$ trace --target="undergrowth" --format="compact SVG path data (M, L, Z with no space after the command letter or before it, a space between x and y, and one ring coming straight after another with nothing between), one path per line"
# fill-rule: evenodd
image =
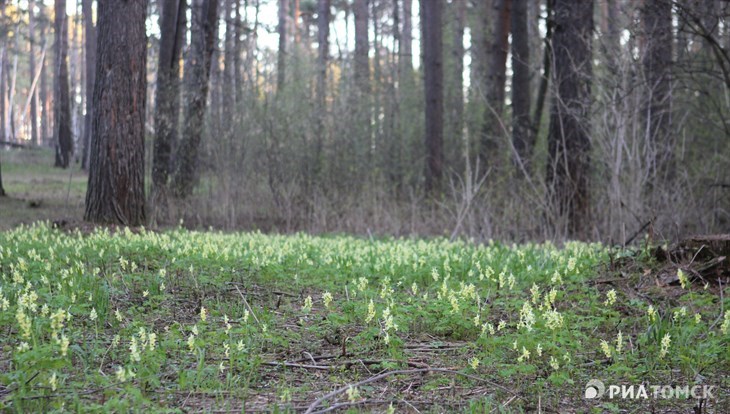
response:
M719 413L727 404L730 314L723 290L684 281L677 299L665 300L661 293L630 288L652 264L635 251L616 252L597 244L475 245L465 241L398 239L365 239L343 236L277 235L128 229L63 232L40 223L0 234L0 412L208 412L256 410L287 412L333 408L360 411L483 412L502 411L617 412L627 408L659 411L699 409ZM714 385L714 398L584 399L585 384L593 378L611 384ZM639 263L638 272L622 274L609 267L618 254ZM365 381L325 400L317 400L329 391ZM404 372L369 382L365 380L395 370Z

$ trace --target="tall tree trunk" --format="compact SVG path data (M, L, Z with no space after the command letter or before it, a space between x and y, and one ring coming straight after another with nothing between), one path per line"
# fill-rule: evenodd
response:
M6 141L4 124L5 106L5 84L3 80L5 76L5 60L6 48L4 44L0 52L0 141ZM0 196L5 196L6 193L3 187L1 165L0 167ZM4 3L0 8L0 19L4 18Z
M4 43L0 51L0 141L5 141L4 117L5 113L5 85L3 80L5 76L5 62L6 46ZM2 177L2 170L0 164L0 196L5 196L6 194L3 186ZM0 20L4 19L5 15L5 5L4 3L0 5Z
M647 128L646 134L648 147L654 152L653 169L653 178L662 180L669 179L673 176L672 159L672 145L670 141L671 115L671 95L672 31L672 18L671 3L666 0L647 0L641 11L641 15L646 36L646 48L643 58L644 77L647 83L647 93L648 99L645 109Z
M466 21L466 0L453 0L450 6L452 10L452 38L451 57L452 65L449 84L446 90L449 114L448 119L448 134L452 139L448 147L452 147L454 150L448 152L449 157L447 159L453 168L458 171L463 172L457 165L461 164L463 143L464 113L464 94L463 90L464 82L463 76L465 51L464 44L464 37Z
M505 135L503 119L505 96L506 70L506 64L509 45L508 41L511 20L510 16L511 0L493 0L492 12L496 18L493 32L492 32L487 55L488 65L486 69L486 103L484 131L482 135L481 156L483 163L491 168L500 168L501 152L504 148L500 144L501 138Z
M535 138L539 135L543 114L545 102L548 90L548 86L551 75L552 63L552 40L553 30L555 25L553 15L554 4L555 0L547 0L546 4L547 14L546 34L544 40L543 57L542 62L543 70L539 80L539 84L534 112L532 122Z
M530 56L528 32L527 7L528 0L512 0L512 67L513 73L511 91L512 89L512 140L516 151L517 163L523 165L526 171L530 171L529 165L535 140L530 121L530 105L531 99L530 88Z
M7 73L8 77L7 81L9 84L9 91L7 107L6 106L7 111L9 139L17 143L18 139L15 127L15 107L14 103L15 99L17 82L18 62L19 36L13 34L13 48L16 52L13 58L12 70ZM18 24L14 29L14 33L17 33L19 26Z
M406 76L410 75L413 69L413 52L412 45L413 41L412 8L412 4L413 0L402 0L403 6L403 25L401 33L401 39L399 47L400 61L402 69L402 74Z
M226 0L225 9L225 20L226 28L224 46L223 97L223 109L226 113L225 114L230 121L231 116L236 113L235 107L237 100L237 93L238 89L235 84L237 80L235 69L235 60L236 48L235 39L237 22L236 18L233 14L234 10L234 4L238 4L238 0ZM227 122L225 129L229 131L231 122Z
M6 90L7 86L5 81L6 77L6 66L7 46L4 42L0 51L0 141L6 141L7 139L5 124L6 124ZM0 19L4 18L4 9L5 5L3 4L0 8Z
M443 51L442 22L442 1L421 1L421 25L422 29L425 96L425 138L426 156L425 189L427 193L434 195L439 193L443 171Z
M54 166L64 168L69 166L73 145L71 126L70 97L68 63L68 30L66 12L66 0L55 0L55 20L54 24L55 34L55 56L54 119L54 134L56 145L56 157Z
M30 49L29 58L29 73L34 77L36 73L35 50L35 0L29 0L28 5L29 15L28 28ZM38 119L36 94L34 90L31 90L30 110L31 140L32 144L36 146L39 145L38 132Z
M70 31L69 46L67 46L67 50L69 66L69 104L71 117L70 120L72 138L77 137L83 138L83 105L85 100L83 76L83 71L84 63L82 59L81 47L78 46L82 43L82 34L78 30L81 13L80 6L82 0L75 0L76 6L72 17L67 17L67 25ZM76 89L80 91L81 104L77 104L75 99L76 93ZM84 142L80 142L82 148ZM80 159L75 158L76 162Z
M292 14L293 22L292 28L294 40L295 45L299 45L301 39L301 35L299 26L299 22L301 14L300 4L300 0L293 0L294 9Z
M81 169L87 169L90 150L90 142L92 138L91 132L91 128L93 113L93 92L95 80L96 41L96 30L93 23L93 15L92 6L93 0L83 0L82 6L83 8L84 23L86 39L85 49L86 53L86 111L84 131Z
M5 62L6 46L3 44L0 50L0 141L5 141L4 117L5 113L5 85L3 80L5 76L4 70L5 68ZM6 196L2 181L2 171L0 165L0 196ZM0 19L4 19L5 9L4 11L5 6L3 3L0 7Z
M144 137L146 82L146 37L145 20L147 0L98 0L98 41L95 83L93 101L94 109L92 127L93 140L84 220L102 223L117 223L136 227L145 223L144 170Z
M318 48L316 94L317 107L316 111L317 115L317 130L315 142L315 148L314 177L309 178L316 178L321 171L324 134L326 134L325 125L327 110L326 94L327 84L327 71L329 51L329 36L330 10L331 4L330 0L318 0L317 14L318 36Z
M40 130L41 136L41 144L45 145L49 143L49 139L52 139L52 133L50 133L52 112L49 108L49 97L46 72L47 64L48 59L44 59L40 62L41 66L40 85L39 95L41 114L40 122L41 126ZM43 40L44 49L45 49L48 41L46 34L47 23L44 18L45 14L46 16L44 3L40 3L40 16L42 21L41 26L41 37Z
M373 52L374 56L373 61L373 84L375 89L373 93L375 95L375 108L377 115L379 112L378 107L380 103L379 97L381 85L381 49L382 39L381 30L379 22L379 17L377 0L369 0L371 11L370 21L372 22L373 40Z
M243 72L241 63L243 50L243 42L241 38L243 33L243 28L246 23L243 19L240 10L242 6L239 1L235 1L235 15L234 38L233 76L237 80L235 81L236 87L236 106L242 100L243 92L245 85L245 77ZM247 0L245 5L247 5Z
M316 89L316 94L318 107L318 111L321 115L326 112L326 90L327 70L329 50L329 38L330 0L318 0L318 17L317 21L318 29L318 58L317 63L318 71Z
M489 31L489 18L491 14L490 0L471 0L474 17L470 20L471 45L470 52L471 57L470 74L470 101L483 101L486 95L486 68L488 67ZM481 130L473 135L481 135L485 131Z
M585 239L588 235L590 206L589 199L589 177L590 155L589 128L592 72L592 55L591 42L593 26L593 1L555 0L555 31L553 39L554 74L554 92L552 101L548 142L549 158L546 177L550 200L561 223L564 223L568 237Z
M370 88L369 46L368 25L369 17L368 0L355 0L353 6L353 10L355 22L355 36L354 71L355 83L361 93L367 93Z
M185 107L184 114L185 126L182 139L178 148L176 159L176 167L172 182L172 192L178 198L185 198L191 195L194 185L198 165L199 149L202 136L211 67L211 59L213 54L218 21L218 0L194 0L192 4L191 41L189 55L185 65L184 85L185 93Z
M278 31L279 37L278 50L277 73L277 92L283 91L286 80L286 66L287 54L288 34L287 30L288 8L289 0L279 0L279 16Z
M167 209L167 186L170 172L172 148L177 139L178 132L180 97L180 61L185 37L187 4L186 0L165 0L162 4L160 27L161 35L160 41L154 114L155 130L155 139L153 148L152 181L150 200L150 217L153 223L166 217Z

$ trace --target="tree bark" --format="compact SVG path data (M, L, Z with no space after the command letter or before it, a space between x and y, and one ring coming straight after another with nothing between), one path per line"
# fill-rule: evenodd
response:
M672 4L667 0L647 0L641 11L645 35L646 49L643 56L643 65L648 97L645 109L647 128L647 144L655 153L652 173L655 179L669 179L673 176L672 161L672 151L670 139L671 117L671 96L672 36Z
M542 76L540 76L539 84L534 112L532 122L534 129L533 133L536 138L539 134L544 110L544 105L548 90L548 86L551 75L552 61L552 38L554 25L553 10L555 0L547 0L547 16L546 33L544 43L542 65L543 67Z
M239 1L235 1L235 15L234 38L234 42L233 75L236 80L235 82L236 86L236 106L242 99L245 82L245 77L243 72L241 63L243 50L243 42L241 38L242 36L244 26L247 22L244 21L240 11L241 7L242 7Z
M198 165L199 149L202 136L211 67L211 59L213 54L218 20L218 0L194 0L192 4L191 44L188 58L185 64L184 86L185 92L185 107L184 114L185 126L182 139L178 148L176 159L176 167L172 182L172 191L174 196L178 198L186 198L192 194Z
M413 52L412 45L413 41L412 10L412 0L402 0L403 7L403 25L401 33L401 39L399 47L402 71L402 75L409 76L413 69Z
M160 27L161 35L160 42L154 115L155 129L155 139L153 148L152 181L150 200L150 216L153 222L166 217L167 207L167 186L170 172L172 148L177 139L178 132L180 97L180 62L186 29L186 16L187 4L186 0L165 0L162 4Z
M318 29L318 71L316 87L316 94L319 114L326 112L326 91L327 69L329 50L329 38L330 0L318 0L318 17L317 21Z
M6 64L7 46L4 41L0 53L0 141L6 141L7 139L5 127L6 121L6 109L5 105L6 101L6 90L7 86L5 81L6 77ZM4 19L4 5L0 5L0 19Z
M464 40L466 21L466 0L453 0L449 5L449 20L451 40L451 46L449 51L448 78L445 90L446 110L448 114L445 127L447 132L446 136L450 138L445 148L445 162L456 171L463 172L464 129L464 80L463 76L465 51Z
M435 196L440 190L443 166L443 49L442 26L442 1L421 1L421 9L423 49L425 100L425 137L426 157L425 188L426 192Z
M365 93L369 92L370 82L369 49L368 23L369 19L368 0L355 0L353 6L353 10L355 22L355 34L354 71L355 83L361 93Z
M90 160L89 183L86 196L85 220L100 223L115 223L132 226L145 224L144 169L144 135L146 84L146 37L145 20L147 0L98 0L98 28L96 74L93 99L94 108L92 126L92 150Z
M5 85L3 80L5 76L4 70L5 68L5 61L6 47L3 43L2 49L0 49L0 141L5 141L4 119L5 111ZM0 196L5 196L6 194L3 186L2 177L2 170L0 164ZM0 7L0 19L4 19L5 9L4 11L5 6L3 3Z
M512 0L512 10L511 23L512 29L512 68L513 72L512 85L512 138L515 149L518 164L524 166L526 171L530 172L530 161L535 141L530 120L530 105L531 99L530 88L530 57L527 14L527 0Z
M16 51L13 58L12 71L7 72L7 82L9 83L8 100L6 109L7 113L9 139L17 144L18 138L15 127L15 110L14 103L16 92L17 80L18 64L19 36L13 36L13 47L12 49ZM16 30L20 27L16 25L15 30Z
M382 73L381 64L381 53L382 39L381 28L379 23L378 0L368 0L370 7L370 22L372 22L373 42L373 84L374 88L373 92L374 98L373 102L375 114L380 114L380 94ZM377 124L378 120L376 117L375 121ZM376 133L379 128L376 127Z
M277 92L283 91L286 79L286 62L287 54L288 34L287 30L288 8L289 0L279 0L279 19L278 28L279 36L277 70Z
M85 47L86 51L86 108L85 125L84 129L82 161L81 166L84 170L88 168L88 161L91 148L90 144L92 137L91 132L91 128L93 113L93 92L95 80L96 42L96 30L93 23L93 15L92 6L93 0L83 0L82 6L82 10L84 18L84 24L86 39Z
M485 129L482 135L481 158L487 167L499 167L501 147L499 138L504 136L503 119L505 96L506 70L506 64L509 44L508 40L511 21L510 16L511 0L493 0L493 12L496 17L494 28L489 44L487 56L488 63L485 89L487 105L485 112Z
M223 97L224 110L226 116L232 116L235 112L235 107L237 100L237 93L238 89L236 85L237 78L235 74L235 57L236 53L235 44L236 27L238 23L235 16L232 16L234 11L234 4L238 3L238 0L227 0L225 6L225 19L226 29L224 43ZM226 131L230 131L230 121L229 125L225 127Z
M73 141L71 129L70 97L68 63L68 33L66 11L66 2L62 0L55 0L55 20L54 24L55 34L55 67L54 108L54 134L56 145L55 167L68 168L73 150Z
M40 122L41 126L40 130L41 136L41 144L47 144L52 135L50 131L52 112L49 108L49 101L47 80L46 71L48 59L44 59L40 62L41 66L40 86L39 95L41 114ZM42 19L41 30L41 37L43 40L44 48L46 47L47 43L46 33L47 23L43 17L46 15L44 14L45 6L42 2L40 8L40 16Z
M585 239L588 235L590 206L589 201L589 177L590 155L589 129L592 71L592 58L591 41L593 26L593 1L556 0L554 5L555 19L555 32L553 36L553 50L555 74L548 141L549 160L546 177L550 200L559 221L553 224L564 224L567 237Z
M29 71L32 77L36 75L36 66L34 50L35 50L35 15L34 11L35 7L35 0L29 0L28 5L29 14L28 29L29 37L28 37L30 46L29 61ZM39 144L38 133L38 120L36 92L31 89L30 112L31 136L31 141L33 145L38 146Z
M329 38L330 8L331 4L330 0L318 0L317 18L318 32L318 54L316 92L317 107L316 111L317 115L317 132L315 142L314 177L310 178L317 178L321 170L324 135L326 134L326 130L325 123L327 111L326 91L327 87L327 71L329 52Z
M301 39L301 35L299 27L299 22L301 13L300 4L300 0L293 0L293 23L292 28L294 40L295 45L299 45Z

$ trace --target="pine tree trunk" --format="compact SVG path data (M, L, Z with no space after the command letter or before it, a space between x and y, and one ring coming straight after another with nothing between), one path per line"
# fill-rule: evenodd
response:
M448 154L448 164L457 171L463 172L463 161L464 135L463 131L464 125L464 95L463 91L464 81L463 77L465 52L464 43L464 38L466 22L466 0L453 0L450 5L451 9L452 29L452 46L450 52L451 61L449 86L446 90L449 115L447 121L448 125L447 130L450 138Z
M585 239L588 235L590 206L589 191L590 143L589 141L592 68L591 40L593 28L593 1L555 0L555 31L553 36L554 76L554 91L551 108L548 144L549 158L546 177L550 200L558 220L555 224L571 238Z
M368 25L369 19L368 0L355 0L353 6L353 10L355 22L355 36L354 71L355 83L362 94L369 92L370 86L369 48Z
M243 72L241 63L244 43L241 39L246 22L243 21L241 13L240 14L241 4L236 0L235 5L234 51L233 66L234 64L233 75L236 80L236 106L242 101L245 84L245 77Z
M530 160L535 141L530 121L530 105L531 99L530 88L530 57L528 33L527 8L527 0L512 0L512 68L513 72L512 85L512 138L516 153L517 164L524 166L526 172L530 171Z
M373 83L374 89L373 93L374 97L374 109L376 115L380 113L379 107L380 101L381 77L382 73L381 64L381 48L382 38L381 29L379 23L379 17L377 5L377 0L368 0L371 8L370 22L372 22L373 42Z
M144 137L146 82L146 37L145 20L147 0L98 0L98 26L96 77L93 98L92 147L86 203L85 220L100 223L116 223L132 226L145 224L144 169Z
M88 160L91 147L90 142L92 138L91 132L91 128L93 113L93 92L95 80L96 38L96 30L93 23L92 6L93 0L83 0L82 7L83 7L84 27L86 38L85 51L86 49L86 57L85 61L86 67L86 111L84 131L82 160L81 169L88 169Z
M41 140L41 145L45 145L49 143L49 140L52 136L50 128L52 112L49 108L49 101L47 80L46 71L48 59L44 59L40 62L41 66L40 86L39 95L41 113L40 126ZM42 21L41 28L41 37L43 40L44 49L47 44L46 32L47 24L44 20L45 12L45 5L41 2L40 9L40 16Z
M299 22L301 14L300 4L300 0L293 0L293 22L292 29L294 41L295 46L300 44L301 38L300 33Z
M14 103L16 92L18 65L18 55L16 51L13 58L12 70L7 73L8 77L7 81L9 85L7 108L7 112L9 140L18 143L18 138L15 127L15 110ZM18 42L19 36L14 36L14 38L12 50L19 51L19 46Z
M237 22L233 15L234 9L234 5L239 0L227 0L225 6L225 20L226 28L224 46L223 97L223 109L226 117L230 118L236 111L237 93L238 89L235 84L237 79L235 73L235 55L237 52L235 48L235 38ZM227 136L232 122L227 122L228 125L224 127Z
M279 37L277 61L277 92L283 91L286 80L286 66L287 54L288 34L287 30L288 8L289 0L279 0L279 16L278 31Z
M62 0L55 0L55 58L54 117L54 134L56 145L56 157L54 166L64 168L69 167L73 146L73 141L71 127L70 97L68 63L68 32L66 12L66 2Z
M329 35L330 13L330 0L318 0L318 7L317 11L318 17L317 23L318 27L318 54L316 92L317 110L317 131L315 141L315 153L313 177L309 178L316 179L319 175L322 169L323 145L324 137L326 133L326 127L327 103L326 99L327 85L327 69L329 57Z
M29 61L29 73L34 77L36 73L35 51L35 15L34 11L35 5L35 0L29 0L28 5L29 15L28 28L29 36L28 38L30 46ZM37 100L35 91L31 91L32 94L30 104L31 143L35 146L39 146L38 131L38 125Z
M6 141L7 139L5 127L6 121L6 109L5 105L6 99L6 90L7 86L5 81L6 77L6 56L8 53L6 44L3 44L0 50L0 141ZM0 8L0 19L4 18L4 4Z
M318 18L317 22L318 28L318 62L317 66L318 70L316 89L316 93L318 108L320 115L326 112L326 90L327 70L329 50L329 40L330 0L318 0Z
M654 156L653 184L658 180L670 180L674 175L672 164L672 146L670 141L671 115L671 94L672 38L672 16L671 3L664 0L647 0L641 12L646 39L646 50L643 57L644 76L646 80L648 100L645 109L647 128L647 143Z
M545 40L543 50L542 64L543 68L542 76L539 77L539 83L532 123L535 137L539 135L543 114L545 101L547 94L549 81L551 76L552 60L552 38L554 26L553 10L554 0L547 0L547 20Z
M183 136L176 154L176 165L175 172L172 178L172 194L178 198L186 198L192 194L198 166L199 148L202 136L211 68L211 62L214 49L218 20L218 0L194 0L192 9L191 42L188 58L185 63L184 80L185 100Z
M154 115L155 123L155 139L153 148L152 181L150 200L150 217L153 223L166 217L167 209L167 187L170 171L172 148L177 139L178 131L180 99L180 81L179 77L180 67L180 62L186 29L186 16L187 4L185 0L165 0L162 4L162 14L160 22L161 37L160 42Z
M421 9L423 49L425 100L425 140L426 156L425 189L428 194L435 195L439 193L443 171L443 49L442 26L442 1L437 1L421 2Z
M493 168L501 168L501 156L504 146L500 144L501 138L505 135L503 119L505 96L506 72L506 64L509 45L508 40L511 22L510 16L511 0L493 0L492 12L496 19L489 43L489 47L487 55L488 65L486 69L486 102L484 131L482 135L481 157L486 166Z
M0 50L0 141L5 141L4 121L5 103L4 105L5 97L5 85L3 81L5 75L4 71L4 67L6 48L4 44ZM1 165L0 168L0 196L4 196L6 195L5 191L3 187ZM4 4L0 6L0 19L4 18Z
M412 0L403 0L403 25L401 33L401 40L399 48L400 54L400 60L402 68L402 74L410 78L413 70L413 52L412 45L413 41L412 10Z

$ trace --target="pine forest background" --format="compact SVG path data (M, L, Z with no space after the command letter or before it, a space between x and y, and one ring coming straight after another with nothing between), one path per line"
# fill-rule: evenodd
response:
M103 99L93 94L106 79L94 79L112 62L125 62L140 52L146 76L123 78L142 92L117 90L133 105L144 140L127 142L126 153L143 161L128 189L144 188L144 193L128 202L138 213L116 217L125 224L171 225L183 220L188 226L274 231L345 232L374 235L422 235L522 241L573 238L627 243L646 230L658 238L675 239L688 234L728 231L730 220L730 1L706 0L168 0L92 1L6 0L0 3L0 165L16 152L52 149L57 167L91 172L89 193L77 216L93 220L94 180L108 155L94 139L93 111L105 111Z

